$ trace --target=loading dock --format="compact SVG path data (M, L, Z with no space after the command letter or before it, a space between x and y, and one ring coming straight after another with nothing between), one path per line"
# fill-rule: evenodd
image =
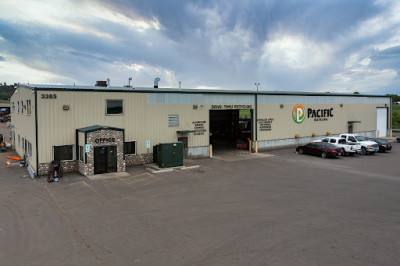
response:
M252 122L253 110L249 109L232 109L230 110L210 110L210 143L213 147L213 149L244 149L248 150L249 141L248 140L252 138Z

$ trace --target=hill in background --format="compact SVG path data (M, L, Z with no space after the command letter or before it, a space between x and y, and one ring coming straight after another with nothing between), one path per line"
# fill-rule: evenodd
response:
M5 101L9 102L9 100L11 96L14 91L14 85L10 85L2 84L0 86L0 101Z

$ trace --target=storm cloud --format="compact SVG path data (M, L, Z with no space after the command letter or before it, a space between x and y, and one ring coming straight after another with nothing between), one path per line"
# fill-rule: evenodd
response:
M333 1L223 1L162 1L158 0L138 1L74 0L48 1L19 1L3 0L0 5L0 82L8 82L94 85L95 81L110 78L112 87L128 84L128 78L133 77L133 86L151 86L155 77L161 77L160 87L177 87L180 80L184 88L225 88L243 90L255 90L254 82L261 82L260 90L299 91L361 92L374 94L399 93L400 39L400 3L396 1L357 1L353 0Z

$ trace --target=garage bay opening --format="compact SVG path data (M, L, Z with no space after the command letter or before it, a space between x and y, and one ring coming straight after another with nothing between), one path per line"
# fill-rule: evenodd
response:
M238 110L210 110L210 143L213 147L213 150L217 150L238 149L249 150L249 141L252 137L252 120L253 110L249 109L240 109Z

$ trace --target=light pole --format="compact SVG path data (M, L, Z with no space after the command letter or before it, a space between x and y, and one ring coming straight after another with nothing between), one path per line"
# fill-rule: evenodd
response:
M254 84L257 88L257 92L258 92L258 88L260 84L259 81L258 83L254 83Z

